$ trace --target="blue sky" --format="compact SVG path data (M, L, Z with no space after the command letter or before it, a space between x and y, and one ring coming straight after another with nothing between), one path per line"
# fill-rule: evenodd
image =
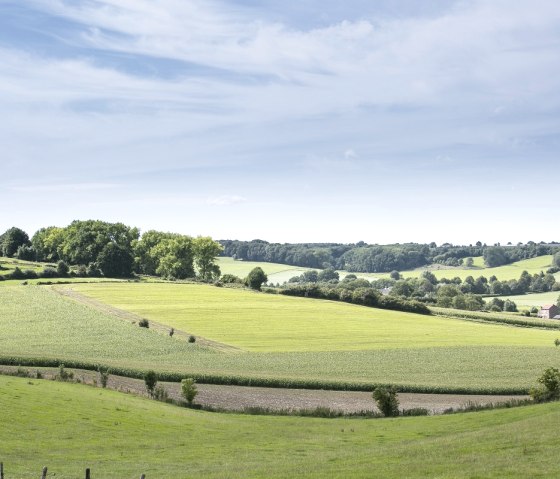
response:
M67 224L74 219L95 218L193 235L288 242L455 242L560 241L558 218L560 163L560 3L554 0L468 0L454 1L370 0L281 2L270 0L0 0L0 139L1 143L0 230L17 224L31 233L41 226Z

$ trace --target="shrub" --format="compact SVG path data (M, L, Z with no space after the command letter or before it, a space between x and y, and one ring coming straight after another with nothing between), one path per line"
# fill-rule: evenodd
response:
M224 284L242 284L243 282L241 278L232 274L225 274L220 278L220 282Z
M554 342L554 343L556 347L560 346L560 339L558 338L556 338Z
M399 415L399 404L397 396L397 390L393 387L377 387L373 392L373 398L376 402L379 409L385 417L394 417Z
M190 406L193 402L193 401L198 393L195 380L191 378L186 378L181 381L181 392L183 397L187 402Z
M147 391L151 397L154 397L155 390L157 383L158 380L157 375L154 371L149 371L145 373L144 378L145 384Z
M138 325L141 327L145 328L149 328L149 320L143 318L139 321Z
M78 265L77 270L76 268L75 275L78 277L87 277L87 267L84 265Z
M39 273L39 277L44 278L54 278L58 277L58 275L57 270L52 267L48 266L47 266Z
M100 368L102 367L98 368L98 369L100 380L100 382L102 386L102 388L106 388L110 374L109 373L109 369L107 368Z
M60 364L59 367L59 371L57 375L55 375L55 380L66 382L67 381L71 381L74 377L72 372L66 372L64 364Z
M68 266L64 261L60 260L57 264L57 268L56 270L58 274L58 275L63 277L68 275L69 271L69 267Z
M552 367L545 370L541 377L537 381L543 386L530 389L530 394L534 401L539 403L557 400L560 399L560 371L557 369Z
M188 339L188 342L191 343L195 343L196 341L196 337L192 335L190 335Z
M173 327L172 327L169 332L169 336L171 337L173 336L175 331Z
M261 267L256 267L250 271L245 281L247 285L252 289L256 290L260 290L263 283L267 282L267 276L264 272Z
M152 395L152 398L156 400L165 402L168 398L168 394L164 387L160 385L159 385L154 388Z
M429 410L425 408L417 407L416 408L404 409L402 411L402 415L405 416L425 416L429 415Z

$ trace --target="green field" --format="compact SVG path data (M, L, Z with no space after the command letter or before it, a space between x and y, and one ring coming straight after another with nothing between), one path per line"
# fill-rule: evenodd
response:
M503 300L508 299L514 301L517 305L518 309L528 308L528 309L534 306L541 307L545 305L556 304L560 295L560 291L555 291L551 292L543 293L520 295L504 296L498 297Z
M224 477L365 477L431 477L452 478L557 477L560 473L558 454L560 439L554 426L560 422L560 403L446 416L387 419L326 419L235 415L194 411L112 391L80 385L0 376L0 436L1 452L7 478L38 477L42 467L48 465L50 474L60 478L83 477L85 468L92 468L92 477L115 478L137 478L144 472L148 478Z
M336 351L457 346L540 346L550 344L558 333L533 329L507 328L500 325L485 325L472 322L370 308L330 301L305 299L193 284L114 284L81 284L72 286L73 290L116 307L187 332L249 351L257 352Z
M242 279L246 277L251 270L256 267L261 267L268 277L268 282L273 284L286 282L292 277L301 275L305 271L309 270L309 268L298 267L283 264L262 262L244 261L234 260L230 257L217 257L217 263L220 268L222 274L234 274Z
M396 329L398 336L389 343L367 339L374 349L321 351L311 350L292 352L246 352L230 353L203 347L145 329L59 295L49 287L18 286L0 289L0 349L2 357L45 358L144 370L148 369L192 375L210 375L243 378L263 378L278 381L312 381L360 384L392 383L403 387L438 391L461 390L495 392L506 389L527 390L547 366L560 366L560 356L553 343L559 332L412 316L420 321L429 320L434 335L437 330L436 325L443 325L434 338ZM341 311L360 311L364 316L388 313L355 306L301 298L284 298L315 308L342 307ZM163 285L175 288L198 288L221 295L228 291L240 293L240 291L193 285ZM465 345L463 336L454 333L455 325L462 331L471 331L471 345ZM262 298L266 301L274 296L242 292L252 298ZM339 336L362 334L366 337L364 332L344 330ZM485 339L486 332L496 338L493 344ZM215 318L219 319L223 314L216 308ZM337 347L336 340L331 337L332 348ZM154 284L132 286L161 286ZM357 324L365 324L363 317ZM271 337L271 344L279 341ZM473 331L479 331L479 340Z
M484 265L483 257L473 257L474 264L473 268L457 267L447 267L437 264L426 267L403 271L400 273L406 278L410 277L414 278L419 277L426 270L433 272L438 279L459 277L463 280L470 275L476 278L480 276L490 277L494 275L500 280L518 279L523 271L527 271L531 274L537 274L550 268L552 263L552 254L524 260L500 267L488 268ZM299 275L310 268L302 268L274 263L234 261L231 257L219 257L219 264L223 274L228 273L243 277L255 266L259 266L269 275L269 282L280 283L287 281L292 277ZM372 280L389 277L389 273L352 273L361 278ZM346 275L351 273L345 271L338 271L341 279ZM554 276L560 281L560 273Z

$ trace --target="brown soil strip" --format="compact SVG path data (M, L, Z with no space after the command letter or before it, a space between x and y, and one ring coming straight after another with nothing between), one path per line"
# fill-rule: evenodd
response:
M60 295L86 305L106 314L110 315L133 324L138 324L140 320L146 319L134 313L117 308L97 300L81 294L75 291L66 285L62 286L56 286L52 285L51 289ZM240 348L210 340L196 335L196 344L224 352L232 353L242 352ZM154 321L150 319L149 324L150 329L165 335L169 335L171 328L165 324ZM174 329L173 337L178 339L187 341L192 334L185 331Z
M267 408L273 410L297 410L324 407L348 413L377 410L371 394L367 392L267 388L220 385L197 384L198 392L195 403L228 410L240 410L251 407ZM402 409L425 408L434 414L439 414L449 408L460 408L472 403L483 405L503 403L513 399L526 399L528 396L485 395L419 394L415 393L399 393L398 398ZM147 396L144 380L134 379L111 375L108 382L108 388L127 393ZM86 384L99 384L99 375L91 371L66 369L74 373L74 378ZM158 384L163 385L170 398L181 400L180 384L163 382ZM58 370L54 368L21 368L34 377L38 369L45 379L52 379ZM18 368L14 366L0 366L0 373L14 373Z

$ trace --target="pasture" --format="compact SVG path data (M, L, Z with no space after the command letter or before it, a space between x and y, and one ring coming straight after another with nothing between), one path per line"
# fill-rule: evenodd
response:
M138 477L144 472L147 478L208 477L365 477L437 477L556 477L560 472L557 456L560 440L553 424L560 422L560 403L442 416L387 419L331 419L255 416L210 413L186 409L134 396L82 385L0 376L0 444L7 477L35 477L45 464L56 477L81 477L86 467L91 468L93 477L115 478Z
M160 372L180 373L195 376L217 376L224 381L260 384L268 380L275 384L302 387L327 387L370 388L372 384L387 383L396 384L407 390L443 392L460 391L499 393L511 390L527 391L546 367L560 365L560 358L553 342L558 332L417 316L401 324L413 327L416 320L429 319L434 337L424 336L420 327L414 335L398 328L400 321L395 315L395 329L385 330L385 342L375 341L375 328L361 331L344 328L344 319L354 310L365 316L390 313L356 306L301 298L288 298L305 308L340 307L343 314L339 321L343 330L337 334L343 340L346 335L360 335L373 349L345 350L337 349L336 334L329 339L332 350L320 350L312 340L308 350L303 340L302 351L263 352L259 351L245 352L204 347L202 341L190 345L184 340L143 328L116 315L103 312L60 295L49 287L13 286L0 289L0 351L3 358L15 357L34 361L48 359L71 363L100 364L139 371L154 369ZM208 290L220 295L229 290L197 285L168 285L174 288L201 288L201 294ZM471 345L465 345L463 336L454 333L454 326L471 330ZM222 305L216 303L216 308L209 321L219 322L224 315ZM277 347L287 340L269 337L268 348ZM245 292L253 300L261 297L266 301L274 296ZM308 316L308 322L321 322L321 315ZM267 309L261 309L258 316L266 320ZM485 337L487 332L495 338L493 343ZM355 324L367 324L364 316ZM396 337L390 339L389 331L393 331ZM130 286L161 286L155 284ZM242 314L236 324L242 323Z
M273 284L286 282L292 277L301 275L305 271L309 270L309 268L300 267L283 264L263 262L244 261L234 260L230 257L218 257L217 262L222 274L232 274L244 279L253 268L257 267L261 267L268 277L268 282Z
M521 295L500 296L499 298L504 300L509 299L513 301L518 305L518 309L529 309L532 307L541 307L547 305L556 304L560 295L560 291L553 291L551 292L541 293Z

